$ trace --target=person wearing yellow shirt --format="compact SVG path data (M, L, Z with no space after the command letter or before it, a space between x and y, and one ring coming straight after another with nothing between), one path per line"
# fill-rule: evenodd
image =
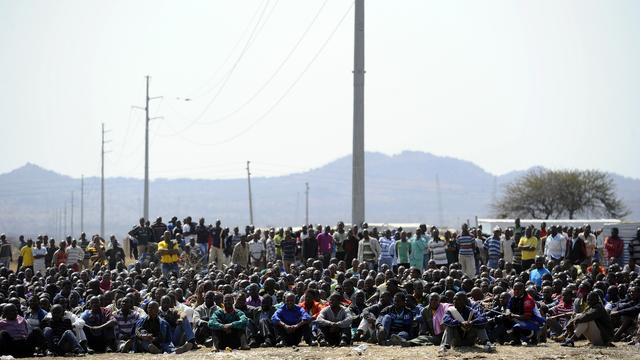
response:
M181 251L178 243L173 239L171 239L171 234L169 231L165 231L163 235L162 240L158 244L158 249L157 253L160 258L161 265L163 276L168 277L173 273L178 274L179 270L178 264L180 252Z
M529 226L525 231L525 235L519 240L518 248L521 249L522 269L523 271L528 270L535 261L538 239L532 235L532 230Z
M29 268L33 269L33 259L34 261L33 252L33 241L32 239L28 239L26 245L20 250L20 254L23 260L22 261L22 267L25 268Z

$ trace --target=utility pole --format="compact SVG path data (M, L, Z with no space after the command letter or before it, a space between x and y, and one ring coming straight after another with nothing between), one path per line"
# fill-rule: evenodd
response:
M80 207L80 230L82 234L84 231L84 177L85 176L81 175L81 188Z
M74 234L74 191L71 191L71 205L70 224L70 234L73 238Z
M305 188L306 186L305 195L305 225L309 225L309 183L307 182L305 182Z
M439 222L438 227L440 227L444 226L443 211L442 198L441 193L441 189L440 185L439 176L440 175L436 174L436 180L435 178L436 184L437 200L438 212L438 216Z
M105 147L104 149L106 143L111 142L105 140L105 133L107 132L104 128L104 123L102 123L102 136L101 159L101 199L100 222L100 236L104 239L104 234L105 222L104 218L105 212L105 201L104 180L104 165Z
M353 135L353 151L352 158L353 162L352 177L352 224L359 225L364 222L365 216L365 163L364 140L364 76L365 72L364 67L364 0L355 0L354 43L354 69L353 73L354 81Z
M145 167L144 190L144 194L143 215L146 220L149 220L149 121L160 118L160 117L151 118L149 114L149 101L162 98L163 97L149 97L149 84L150 76L145 76L146 80L146 84L145 107L133 106L133 108L140 109L145 111Z
M247 173L248 184L249 202L249 209L250 225L254 225L253 216L252 194L251 185L251 181L250 174L251 176L250 169L250 161L247 161L247 169L246 167Z
M63 226L63 238L66 238L67 234L67 204L65 201L64 205Z

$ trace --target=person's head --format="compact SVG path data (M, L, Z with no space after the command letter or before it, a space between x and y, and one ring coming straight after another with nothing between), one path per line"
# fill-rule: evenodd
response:
M527 227L525 230L525 236L528 238L532 236L532 229L531 227Z
M387 306L391 304L391 295L389 292L385 291L380 296L379 301L383 307Z
M60 321L64 318L65 310L63 306L59 304L56 304L51 307L51 311L52 319L55 321Z
M338 293L333 293L329 298L329 303L331 307L334 311L339 309L341 305L342 295L341 295Z
M172 298L170 296L166 295L165 295L161 297L160 302L162 310L165 311L170 310L168 309L172 308L173 302Z
M6 320L12 321L16 319L18 314L17 307L12 303L6 303L2 308L3 312L2 310L3 315Z
M396 308L404 308L406 304L406 300L405 295L403 292L398 292L394 295L393 299L393 303Z
M225 310L229 311L234 308L235 299L233 295L234 294L225 294L223 298L223 303Z
M429 306L432 310L436 310L440 304L440 301L441 299L439 294L434 292L429 295Z
M99 296L95 296L91 298L89 303L91 311L96 312L100 311L101 303L100 298Z
M147 313L149 317L149 318L154 319L158 317L160 306L157 301L152 301L148 303L147 308Z
M133 307L133 301L132 297L128 296L124 296L120 301L120 306L122 311L126 312L130 311Z
M600 300L599 290L593 290L595 291L591 291L587 296L587 302L588 306L593 307L597 306L597 305L601 304L601 298Z
M617 237L619 236L619 229L617 227L613 227L611 230L611 232L612 236Z
M525 287L524 283L520 282L516 282L513 287L513 293L514 297L519 298L525 295Z
M145 225L145 218L143 217L142 216L139 220L139 225L142 227L146 226Z
M295 294L291 292L287 292L285 295L285 304L289 310L293 309L295 305Z
M543 256L537 256L535 259L535 267L538 269L542 269L544 266L544 262L545 260Z
M453 302L456 309L460 311L464 309L466 307L467 301L467 296L464 292L460 291L461 292L456 293L453 298Z

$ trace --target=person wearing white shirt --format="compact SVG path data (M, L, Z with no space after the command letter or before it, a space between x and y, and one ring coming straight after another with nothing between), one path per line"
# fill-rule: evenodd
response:
M260 236L254 236L252 240L247 244L249 245L250 261L252 265L260 269L264 268L264 262L266 250L265 245L263 241Z
M554 226L551 227L551 234L547 238L545 246L545 251L544 253L548 260L559 260L563 259L566 253L566 238L558 232L558 229Z
M39 272L44 275L46 268L45 261L45 257L47 254L47 249L42 246L42 240L38 239L36 242L36 247L34 247L32 251L33 255L33 269L34 273Z

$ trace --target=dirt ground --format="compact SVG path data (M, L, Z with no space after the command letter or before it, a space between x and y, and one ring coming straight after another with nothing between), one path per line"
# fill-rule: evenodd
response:
M409 348L394 347L383 347L375 345L366 345L366 350L360 352L354 349L358 346L343 348L310 348L303 345L299 348L267 349L253 349L249 351L235 351L212 353L209 349L203 348L180 355L122 354L101 354L88 356L84 359L101 360L122 360L135 359L148 360L159 357L171 357L178 356L182 359L189 360L232 359L253 359L258 360L276 359L280 360L293 359L315 360L320 359L349 359L353 360L368 359L426 359L436 357L446 359L543 359L547 360L558 359L587 359L591 360L608 359L640 359L640 347L630 346L619 344L615 347L609 348L598 348L589 346L586 342L577 342L575 348L565 348L555 344L543 344L533 347L522 347L498 346L494 353L484 353L480 347L450 350L445 354L438 354L438 347L429 346Z

